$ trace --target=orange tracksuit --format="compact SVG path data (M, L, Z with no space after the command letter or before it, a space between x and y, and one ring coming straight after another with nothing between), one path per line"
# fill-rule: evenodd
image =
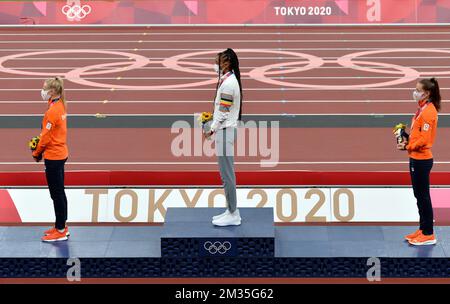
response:
M67 127L66 112L62 99L57 100L48 100L48 109L45 114L42 123L42 128L40 136L40 140L36 149L33 153L33 156L37 157L42 153L44 153L43 158L50 160L62 160L68 158L68 148L66 143L67 139Z
M418 160L432 159L433 157L431 150L435 139L438 120L438 113L432 102L426 103L426 101L419 104L421 108L412 119L411 131L410 133L409 142L407 146L409 157Z

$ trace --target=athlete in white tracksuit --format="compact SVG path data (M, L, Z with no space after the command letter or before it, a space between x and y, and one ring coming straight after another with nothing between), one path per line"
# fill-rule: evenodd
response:
M237 134L238 121L240 120L242 106L239 63L236 55L232 49L228 49L223 52L218 54L216 58L216 69L221 76L218 85L214 105L213 121L211 125L211 131L208 135L215 134L215 140L216 150L221 177L227 202L227 209L223 214L213 217L213 225L220 226L241 225L241 217L237 208L236 181L234 166L234 144Z

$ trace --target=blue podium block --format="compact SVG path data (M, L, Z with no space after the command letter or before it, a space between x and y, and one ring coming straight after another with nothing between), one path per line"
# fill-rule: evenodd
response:
M161 257L181 257L274 257L274 243L275 234L273 222L274 217L272 208L239 208L243 223L239 226L221 227L215 227L211 222L213 216L222 213L225 209L211 208L168 208L161 237Z

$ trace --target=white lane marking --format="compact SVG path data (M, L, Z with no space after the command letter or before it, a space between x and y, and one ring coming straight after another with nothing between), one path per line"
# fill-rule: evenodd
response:
M14 70L63 70L76 69L81 67L15 67ZM133 70L169 70L165 67L161 66L155 67L147 67L133 68ZM426 68L441 69L450 68L450 66L441 65L437 66L407 66L413 68ZM347 67L335 66L321 66L319 67L315 67L315 69L348 69ZM242 70L247 70L255 69L261 66L244 66L239 68ZM382 66L372 66L371 64L370 68L385 69L391 69L390 67ZM110 67L112 68L105 67L103 68L97 68L94 70L112 70L117 68ZM206 67L198 67L197 70L210 70L210 68ZM368 66L360 65L360 67L366 67ZM289 71L289 67L285 70ZM188 78L191 79L191 77ZM126 72L128 71L123 71Z
M218 28L228 28L232 29L237 28L261 28L268 29L276 27L277 28L290 28L294 27L299 28L306 28L310 29L315 28L345 28L347 27L385 29L394 26L400 28L420 28L422 29L426 27L445 27L450 26L450 23L419 23L414 23L324 23L251 23L237 23L233 24L219 23L215 24L207 23L163 24L160 23L124 24L119 23L115 24L32 24L4 24L0 25L0 28L13 29L21 29L25 28L30 29L62 29L91 28L107 29L116 28L128 28L133 30L143 28L149 29L164 28L173 30L174 29L179 28L184 30L194 28L209 28L213 27Z
M303 31L281 32L247 32L243 31L229 32L194 32L196 31L188 32L152 32L148 29L142 29L141 32L116 32L110 33L106 32L76 32L70 33L66 32L58 33L0 33L0 36L98 36L96 35L105 36L128 36L132 35L141 36L152 36L150 35L170 36L183 35L181 36L192 35L265 35L299 35L297 36L306 35L405 35L450 35L450 31L414 31L394 32L382 31L378 32L374 31L368 32L313 32L315 31L307 32ZM420 41L426 41L425 39Z
M104 57L100 58L94 57L22 57L18 58L12 58L7 61L19 61L26 60L24 61L35 60L99 60L123 60L125 57ZM267 57L264 56L260 57L239 57L240 60L298 60L298 57L290 56L269 56ZM360 58L367 59L398 59L402 60L413 59L424 59L424 56L414 56L410 57L406 56L388 56L390 57L382 56L364 56ZM211 62L211 57L197 57L193 58L190 58L184 59L188 61L205 60ZM327 60L335 60L341 58L347 58L352 56L347 56L343 56L335 57L325 56L320 58ZM449 59L450 56L427 56L426 59ZM151 57L151 60L163 60L168 59L168 57ZM426 52L426 50L423 51Z
M243 116L271 116L275 117L292 116L296 116L300 117L307 116L371 116L375 117L392 116L404 115L405 116L412 116L414 113L300 113L281 113L275 114L271 113L267 114L261 113L254 113L250 114L243 114ZM167 117L186 116L192 116L196 113L192 112L192 113L129 113L113 113L109 114L101 113L109 117L124 117L128 116L145 117L156 117L163 116ZM30 113L26 114L0 114L0 117L41 117L44 115L40 113L35 113L31 114ZM79 116L86 117L94 117L97 115L93 114L79 113L81 114L68 114L67 117L75 117ZM439 116L450 116L450 113L440 113Z
M314 50L323 51L334 51L339 50L343 51L362 50L392 50L392 48L362 48L364 47L354 48L349 47L341 48L286 48L263 48L264 50L285 51L310 51ZM217 51L217 48L139 48L139 51ZM0 51L10 51L14 52L25 51L49 51L56 50L53 48L29 48L25 49L21 48L14 48L10 49L0 48ZM136 48L111 48L101 49L97 48L94 50L103 51L134 51ZM439 47L440 50L450 50L450 48L443 48ZM72 48L73 52L76 53L77 48ZM428 49L424 48L424 53ZM259 51L255 48L255 52Z
M193 79L200 80L204 80L211 79L211 77L131 77L121 76L120 79L117 79L117 77L87 77L82 79L90 80L191 80ZM318 76L316 77L300 77L278 76L266 78L273 79L320 79L382 79L396 79L399 77L389 76L383 76L379 77L375 76L374 77L370 76L366 77L366 76L339 77L341 76L329 77ZM42 80L44 77L0 77L0 81L5 80ZM257 80L262 77L256 77L252 78L248 77L241 77L241 79L246 80ZM439 79L450 78L450 76L439 76ZM416 77L404 77L407 78L416 79Z
M72 58L64 57L21 57L19 58L14 58L7 60L10 61L19 61L26 60L24 61L41 60L122 60L125 58L123 57L104 57L100 58L94 57L70 57ZM161 60L167 59L165 58L161 58ZM153 58L151 59L155 59L157 58Z
M404 90L411 91L411 87L397 88L328 88L325 84L324 87L310 88L286 88L282 87L272 88L245 88L245 91L315 91L319 90L336 91L367 91L371 90L376 91L385 91ZM145 91L161 91L158 89L153 89L149 90L148 88L140 89L136 88L128 89L116 88L112 89L104 88L94 88L90 89L80 88L75 89L65 89L65 91L75 91L73 92L82 91ZM169 91L216 91L216 89L212 88L173 88ZM19 89L0 89L0 91L18 92L29 91L37 91L36 87L31 89L17 88ZM445 88L441 87L440 90L450 90L450 88Z
M235 164L240 165L261 165L261 163L269 165L344 165L381 165L404 164L409 164L409 161L315 161L307 162L309 161L271 162L267 162L263 160L262 161L244 162L246 161L239 162L235 162ZM217 162L208 162L203 162L67 162L66 165L125 165L129 166L150 165L217 165ZM42 165L42 163L30 162L0 162L0 165ZM435 161L434 164L450 164L450 161Z
M413 104L414 101L406 99L408 100L245 100L246 103L362 103L366 104L387 103L402 103ZM69 103L72 104L78 103L82 104L87 103L124 103L128 104L139 103L205 103L211 104L211 100L205 100L201 101L197 100L188 100L184 101L176 100L105 100L84 100L70 100ZM0 104L36 104L41 105L43 101L39 100L16 100L18 101L10 100L0 100ZM450 100L442 100L441 103L446 103L450 102Z
M116 77L83 77L83 79L90 80L153 80L208 80L214 77L122 77L121 75L120 79ZM335 76L319 76L301 77L279 76L266 77L272 79L284 79L282 80L290 79L294 80L309 79L396 79L399 77L391 76L353 76L349 77ZM0 81L21 80L42 80L46 77L0 77ZM252 78L248 77L241 77L242 80L257 80L262 77L256 77ZM439 79L446 79L450 78L450 76L439 76ZM403 77L405 78L418 79L415 77Z
M409 99L403 100L383 100L378 100L245 100L245 103L277 103L275 104L283 103L313 103L311 104L319 103L317 104L328 103L332 104L335 103L351 103L349 104L358 103L369 104L374 105L378 103L401 103L412 104L415 102ZM110 104L115 103L119 104L124 103L128 105L131 105L135 103L139 104L142 103L144 104L149 103L167 103L171 104L173 103L177 104L192 103L203 103L210 104L211 100L141 100L73 100L69 100L70 104L106 104L106 103ZM0 104L28 104L43 105L41 100L28 101L30 100L0 100ZM446 103L450 102L450 100L442 100L441 103Z
M246 40L227 40L227 43L299 43L342 43L369 42L374 42L378 43L383 42L398 42L396 43L411 42L450 42L448 39L413 39L409 40L405 39L396 39L392 40L386 39L364 39L360 40L356 39L318 40L307 40L281 39L259 40L253 40L250 39ZM185 39L181 40L142 40L138 41L134 40L94 40L96 41L88 40L50 40L46 41L38 40L6 40L0 41L0 43L11 44L17 43L18 44L29 44L33 43L40 44L55 44L53 43L61 44L68 43L72 44L77 43L85 44L94 43L165 43L163 44L172 43L184 43L188 42ZM188 43L223 43L223 40L189 40Z

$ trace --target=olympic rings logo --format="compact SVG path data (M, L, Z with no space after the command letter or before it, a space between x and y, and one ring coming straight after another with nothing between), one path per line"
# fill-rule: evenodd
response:
M208 241L204 243L204 249L208 251L209 253L213 255L217 253L222 254L224 254L230 250L232 246L230 242L228 241L226 241L222 243L218 241L217 241L213 243L209 241Z
M66 15L69 20L79 20L84 19L87 15L91 13L92 9L89 5L74 5L72 6L68 5L64 5L61 10L64 15Z
M249 49L237 49L238 53L263 54L282 56L286 61L274 63L268 65L252 67L249 71L242 71L241 75L257 81L283 88L291 88L303 90L341 90L345 89L354 90L383 88L405 84L421 77L427 77L445 75L450 75L450 70L442 70L438 71L413 68L392 63L368 61L368 56L389 55L393 53L411 53L415 54L419 52L430 54L450 54L450 50L423 48L404 48L396 49L368 50L354 53L344 54L340 57L335 59L329 59L310 54L283 50ZM30 71L12 67L5 63L10 60L15 60L32 56L53 56L57 54L99 54L107 58L111 56L124 58L116 61L77 67L58 74L71 82L86 86L112 90L170 90L193 89L203 86L216 84L217 76L212 68L212 64L193 60L201 56L214 56L219 50L198 51L176 55L161 59L152 59L146 56L135 53L107 50L79 49L63 49L16 53L0 57L0 71L4 73L29 76L50 77L54 75L55 71ZM149 83L139 84L102 82L99 77L91 78L86 77L100 75L121 73L137 69L143 69L155 64L162 66L160 68L202 76L199 80L190 82L172 83ZM368 73L383 74L383 77L370 77L387 79L380 82L354 82L342 84L328 83L319 84L304 82L288 81L288 74L304 72L327 66L334 65L343 68Z

